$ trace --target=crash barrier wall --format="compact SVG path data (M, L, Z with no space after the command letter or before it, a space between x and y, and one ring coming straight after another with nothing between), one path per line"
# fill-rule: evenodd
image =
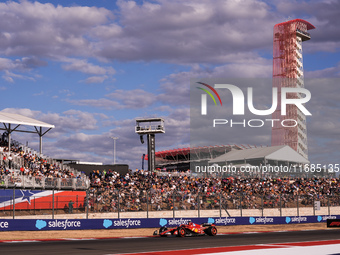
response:
M102 218L108 216L100 216L100 214L108 214L110 218L133 218L186 217L216 217L229 216L233 217L252 216L288 216L311 215L335 215L340 214L340 195L330 195L314 196L285 194L277 195L255 195L216 193L208 193L186 194L179 192L160 194L156 192L127 192L116 190L106 190L102 192L97 190L91 191L36 190L6 189L0 191L0 217L14 217L24 215L36 215L47 214L53 219L56 214L73 213L83 213L84 215L76 218ZM69 208L69 203L72 199L73 208ZM57 211L62 208L64 211Z
M285 225L289 224L312 223L322 223L327 221L327 219L340 219L340 215L328 216L326 215L322 216L317 216L279 217L220 217L198 218L161 218L137 219L139 218L127 219L57 219L53 220L39 219L34 220L24 219L19 219L15 220L11 219L5 220L0 220L0 231L29 231L64 230L83 230L106 229L118 229L141 228L159 228L165 226L170 228L172 227L176 227L182 224L186 224L191 221L197 224L208 223L213 223L218 226L245 225L264 225L281 224Z
M199 212L194 210L178 211L157 211L147 212L143 211L137 212L127 212L113 213L109 212L95 213L86 213L86 209L82 208L76 208L76 203L74 203L75 207L71 213L67 207L62 210L55 210L53 215L50 210L36 210L36 214L33 210L29 216L27 211L16 211L15 219L92 219L102 219L106 218L117 219L140 218L188 218L193 217L197 218L216 217L241 217L239 210L229 210L229 216L225 211L213 210L203 210ZM280 216L284 217L288 216L292 217L297 216L312 216L313 214L311 208L299 208L299 215L297 215L297 208L282 209L281 214L278 208L264 210L263 216L262 215L262 211L255 209L249 209L243 210L243 217L277 217ZM321 215L340 215L340 207L331 207L330 213L328 213L328 208L323 208L315 214L316 216ZM0 211L0 219L12 219L13 212L9 211L6 213Z

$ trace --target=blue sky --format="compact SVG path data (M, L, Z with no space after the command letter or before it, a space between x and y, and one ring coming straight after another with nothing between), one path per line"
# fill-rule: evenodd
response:
M315 25L316 29L310 31L313 39L303 44L305 78L339 78L340 74L340 18L340 1L315 1L197 0L113 1L109 0L87 1L59 1L0 1L0 76L1 110L17 113L41 120L57 126L44 137L43 153L56 158L69 158L93 162L113 163L113 141L108 137L117 135L117 163L128 163L131 168L141 167L141 154L146 153L146 146L140 144L138 136L134 132L135 118L140 117L160 116L166 119L166 134L155 137L157 150L189 146L189 92L190 78L212 76L272 77L272 33L274 25L289 19L302 18ZM315 107L314 122L308 128L310 152L310 159L316 163L334 163L335 158L339 158L339 128L340 112L338 106L339 88L330 88L333 101L332 106L324 93L325 88L313 87L313 95L318 94L319 105ZM246 140L240 135L239 143L262 145L270 145L270 132L267 136L254 136ZM29 134L16 133L13 138L24 143L28 141L33 148L38 148L38 138ZM328 125L316 125L320 122Z

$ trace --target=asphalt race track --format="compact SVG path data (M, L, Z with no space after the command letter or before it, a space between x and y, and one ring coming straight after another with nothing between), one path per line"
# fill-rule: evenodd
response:
M340 239L340 229L334 229L330 230L321 230L303 231L281 232L257 233L222 235L218 235L214 237L207 236L199 237L188 237L184 238L170 237L129 238L117 239L83 240L48 241L44 242L24 242L0 243L0 253L8 255L16 254L35 255L71 254L69 255L80 254L84 255L125 253L175 250L197 248L236 246L258 244L281 243L290 242L313 241Z

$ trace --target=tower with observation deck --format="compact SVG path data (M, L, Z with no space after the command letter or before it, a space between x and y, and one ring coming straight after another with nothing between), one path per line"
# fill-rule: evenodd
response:
M164 119L162 118L147 118L143 119L136 119L135 133L139 134L140 136L140 140L143 145L144 141L143 135L147 135L148 155L148 170L152 173L155 169L155 134L164 133L165 133L164 123Z
M312 39L308 31L315 28L311 23L301 19L292 20L277 24L274 26L273 41L273 87L278 88L278 107L271 117L274 119L281 120L275 122L272 128L271 146L284 145L288 145L308 160L307 130L306 125L306 116L301 112L299 108L294 105L287 105L286 110L286 115L281 115L281 88L287 87L294 88L304 88L304 82L302 42ZM285 127L280 124L285 120L289 123L289 120L295 120L296 127ZM300 98L303 96L298 93L288 93L287 98ZM293 126L293 124L286 124L289 126Z

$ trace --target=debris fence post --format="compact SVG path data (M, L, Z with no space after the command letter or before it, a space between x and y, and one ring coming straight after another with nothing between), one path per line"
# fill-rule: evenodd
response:
M263 218L264 214L264 197L262 194L261 199L261 208L262 214L261 214Z
M53 187L52 194L52 219L54 219L54 217L55 211L54 213L55 208L54 204L55 198L55 194L54 189Z
M175 189L173 192L173 218L175 218Z
M147 218L149 218L149 206L148 208L149 203L149 199L148 192L150 191L147 191L146 194L146 206L147 214Z
M13 219L15 219L15 185L13 188L13 201L12 199L13 207Z

